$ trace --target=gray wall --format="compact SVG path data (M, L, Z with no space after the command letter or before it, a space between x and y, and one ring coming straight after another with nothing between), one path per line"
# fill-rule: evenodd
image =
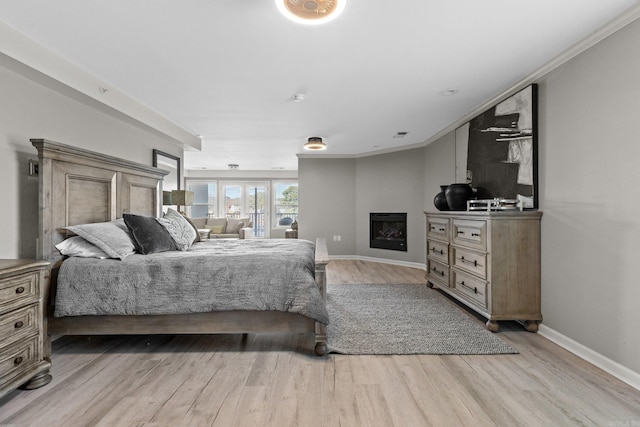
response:
M299 196L299 238L314 240L318 237L324 237L327 242L329 252L331 256L352 255L356 253L355 239L356 219L355 205L356 193L356 172L354 159L315 159L301 158L298 162ZM334 234L342 237L340 241L333 241Z
M320 236L326 237L330 256L353 256L372 257L403 262L424 264L425 250L424 235L425 231L423 206L424 202L424 148L355 159L300 158L298 165L300 192L300 237L310 239ZM370 212L406 212L408 220L408 252L394 251L369 248L369 216ZM333 241L333 235L341 235L342 240L338 242Z
M637 47L640 36L640 20L618 32L541 78L539 83L539 193L542 216L542 303L543 325L636 372L640 372L640 309L640 285L636 268L640 254L640 190L640 142L635 128L640 117L640 51ZM454 135L450 133L426 147L425 206L430 209L432 196L440 184L450 183L454 175Z
M424 201L424 149L421 148L382 155L360 158L356 161L356 239L357 255L361 256L381 258L405 262L424 264L425 252L425 245L424 238L425 234ZM373 212L396 212L407 213L407 252L370 248L369 214Z
M640 284L636 268L640 254L640 190L640 141L637 130L640 114L640 21L636 21L539 80L540 139L540 207L543 212L542 227L542 306L545 325L629 368L640 373L640 309Z
M34 258L36 254L36 243L38 224L38 178L28 176L28 159L37 159L37 152L30 142L29 138L44 138L110 155L122 157L148 165L152 165L152 149L157 148L175 155L182 156L182 149L143 126L137 126L116 113L107 111L83 102L81 96L60 94L65 90L41 76L35 80L22 76L28 74L33 77L33 73L0 53L0 183L0 199L3 203L0 225L0 258Z

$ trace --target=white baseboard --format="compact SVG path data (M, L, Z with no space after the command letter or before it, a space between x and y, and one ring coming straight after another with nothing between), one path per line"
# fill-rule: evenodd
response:
M634 371L581 344L574 340L540 323L538 333L558 345L633 387L640 390L640 373ZM352 255L338 255L329 257L332 259L339 259L356 260L376 262L409 267L418 268L426 271L426 265L424 264L377 258Z
M608 358L601 354L542 324L540 324L538 333L553 342L581 358L610 374L640 391L640 373L634 371Z
M335 259L354 260L375 262L388 264L408 267L421 269L426 271L426 265L423 263L418 263L386 259L371 257L351 255L330 255L330 259Z

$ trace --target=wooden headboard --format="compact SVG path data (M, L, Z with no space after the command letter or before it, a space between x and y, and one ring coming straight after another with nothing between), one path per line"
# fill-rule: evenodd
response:
M169 172L161 169L43 139L31 139L32 144L37 148L39 161L39 239L37 244L38 258L51 262L53 269L57 269L63 258L54 246L67 237L67 231L62 227L78 224L111 221L121 217L123 213L129 213L150 216L158 216L161 209L162 180Z

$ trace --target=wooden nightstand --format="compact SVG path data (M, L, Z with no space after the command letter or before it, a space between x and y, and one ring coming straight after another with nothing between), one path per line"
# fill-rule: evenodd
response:
M49 263L45 261L24 260L0 260L0 397L21 386L27 389L34 389L48 384L51 380L49 370L51 366L50 355L50 345L46 325L46 298L49 276Z

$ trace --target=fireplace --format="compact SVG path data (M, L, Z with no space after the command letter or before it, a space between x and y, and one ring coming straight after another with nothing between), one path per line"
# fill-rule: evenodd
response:
M403 251L407 251L406 224L407 213L370 213L370 248L376 248Z

